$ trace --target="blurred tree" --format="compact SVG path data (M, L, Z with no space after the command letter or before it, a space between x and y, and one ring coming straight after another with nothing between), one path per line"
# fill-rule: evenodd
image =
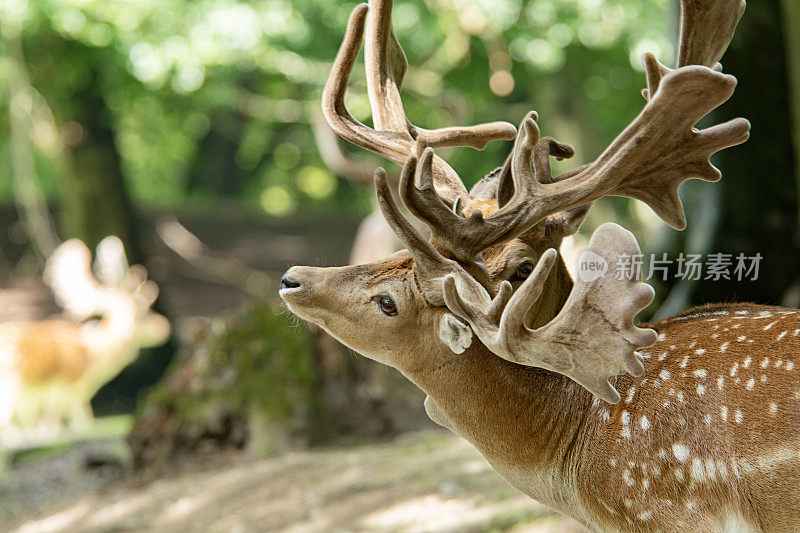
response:
M798 184L798 188L800 192L800 3L795 0L781 0L782 12L781 20L783 28L789 85L792 126L795 166L795 178Z
M750 2L737 30L736 36L729 51L723 59L726 72L734 73L740 82L732 99L720 109L717 120L725 120L738 116L747 117L752 123L751 137L744 146L722 152L717 159L725 175L720 185L720 223L710 250L750 256L760 253L763 257L757 281L740 282L734 278L699 285L695 297L698 302L731 301L753 301L761 303L799 305L800 299L797 293L800 283L796 268L800 260L800 241L798 221L798 183L795 173L795 157L791 136L791 118L786 66L791 41L780 29L781 6L777 3Z
M132 200L161 204L223 195L237 197L278 216L299 208L368 210L369 201L327 170L314 150L309 122L318 110L320 91L354 2L341 0L197 1L179 0L114 3L98 0L49 0L33 3L9 0L2 4L2 17L19 21L32 83L52 109L57 127L56 150L38 141L37 169L41 186L52 200L61 189L66 212L62 218L67 233L88 235L89 215L103 220L112 209L123 216L107 229L130 234L125 212L127 189ZM517 122L531 106L540 109L544 130L579 145L576 164L596 154L641 106L635 95L642 79L631 70L641 52L649 49L668 61L672 53L664 28L666 0L481 0L472 3L454 0L396 1L397 34L406 47L411 66L406 85L408 116L427 127L501 119ZM451 156L456 168L472 168L464 177L470 184L500 163L509 146L496 142L484 155L461 149ZM358 119L368 121L369 109L362 75L355 77L348 105ZM58 151L66 150L68 166L51 163ZM76 213L85 201L92 215ZM0 199L11 192L0 184Z

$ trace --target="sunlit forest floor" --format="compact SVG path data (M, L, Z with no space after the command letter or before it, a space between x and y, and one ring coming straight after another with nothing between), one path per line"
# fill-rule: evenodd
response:
M582 533L580 525L559 516L507 485L467 442L443 432L424 432L406 435L389 444L367 444L351 448L298 452L254 462L242 462L201 472L191 472L145 484L140 480L119 481L106 487L86 482L60 501L32 511L32 515L9 521L5 512L0 513L0 530L21 532L178 531L275 531L298 532L337 531L421 532L426 531L449 532L492 531Z

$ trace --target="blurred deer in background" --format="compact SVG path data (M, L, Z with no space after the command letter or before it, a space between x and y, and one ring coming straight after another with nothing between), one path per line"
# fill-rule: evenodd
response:
M111 380L136 358L140 348L159 345L169 337L170 327L166 318L150 309L158 294L158 289L154 282L147 280L146 270L140 265L128 266L122 242L117 237L107 237L97 247L93 276L91 253L81 241L73 239L60 245L48 260L44 277L66 317L36 322L0 323L0 429L5 429L6 437L17 429L29 432L39 429L51 436L65 422L72 424L86 423L92 419L90 400L102 386Z
M293 313L320 326L359 353L397 368L427 393L426 408L432 419L471 442L503 477L526 494L569 515L595 531L797 531L800 502L800 319L798 310L749 304L710 305L642 327L633 324L634 316L652 301L653 292L626 263L640 252L633 234L612 223L597 228L580 262L594 266L573 282L555 250L562 237L576 230L591 202L604 196L626 196L646 202L668 225L682 230L686 223L677 187L689 178L717 181L721 173L708 162L714 152L746 141L750 125L744 118L699 130L693 126L732 95L737 81L718 65L746 5L740 0L683 0L677 66L669 70L648 53L644 58L647 80L644 110L594 162L556 177L550 175L549 157L571 157L572 147L540 135L536 112L524 117L518 132L508 123L430 131L415 128L405 117L399 93L407 63L391 28L391 1L375 0L355 8L322 100L326 117L340 136L403 165L398 194L407 208L431 229L430 243L419 234L400 211L381 168L374 174L381 212L408 250L369 264L334 268L293 267L284 276L280 294ZM516 137L507 161L468 193L455 172L432 152L438 146L482 146L491 140ZM355 121L344 106L344 93L366 29L367 80L375 130Z

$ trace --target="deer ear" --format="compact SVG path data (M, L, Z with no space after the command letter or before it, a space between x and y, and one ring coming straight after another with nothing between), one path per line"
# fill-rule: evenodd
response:
M467 322L451 313L445 313L441 320L439 328L439 337L452 351L458 354L462 353L471 345L473 333Z

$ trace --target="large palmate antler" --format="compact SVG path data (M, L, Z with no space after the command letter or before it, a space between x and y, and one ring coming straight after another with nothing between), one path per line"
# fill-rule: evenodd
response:
M360 4L351 14L347 31L324 89L322 103L323 112L330 125L339 135L352 143L385 157L400 165L411 155L416 145L436 147L453 146L465 146L482 149L492 140L509 140L514 138L516 131L513 125L505 122L496 122L466 127L455 127L432 130L426 130L412 125L406 117L400 96L400 91L407 67L406 57L395 37L391 23L392 0L370 0L369 4ZM344 98L351 73L356 61L366 25L365 62L369 97L375 130L354 119L345 106ZM434 166L435 181L440 194L450 201L467 192L456 172L445 162L437 157Z
M499 210L485 219L479 210L465 218L440 197L433 186L433 151L428 147L420 160L416 185L413 179L401 180L401 196L408 209L431 228L434 243L449 250L458 260L468 260L490 245L508 240L521 234L551 214L584 204L608 195L627 196L645 201L667 224L678 229L684 228L686 223L682 205L677 193L679 184L692 177L715 182L721 174L709 161L710 156L721 149L744 142L748 138L749 122L740 118L700 131L693 128L699 120L730 97L736 84L735 78L701 66L688 66L669 73L661 80L660 89L638 116L593 163L554 179L549 175L548 155L569 157L572 148L549 139L541 139L535 113L530 113L521 124L511 157L512 196ZM532 172L530 162L533 154L537 163Z
M653 330L637 328L633 323L634 316L652 301L654 294L652 287L637 280L638 271L626 268L620 257L630 258L640 253L636 240L630 232L615 224L606 224L597 229L581 259L602 270L583 270L561 312L551 322L536 330L529 329L524 322L527 311L540 297L546 279L555 261L556 251L550 248L540 259L534 271L521 287L511 297L511 288L507 281L496 298L482 308L461 296L455 275L448 275L444 285L444 297L448 307L456 314L466 319L479 339L494 353L512 362L543 368L566 375L600 398L612 403L619 402L619 394L609 382L614 376L627 372L639 377L645 369L634 350L654 344L657 335Z
M749 123L741 118L699 132L693 127L699 120L730 97L736 85L735 78L719 73L718 61L726 50L745 7L744 0L682 0L682 17L677 70L668 69L651 54L644 55L648 87L644 92L649 101L641 113L595 162L553 178L550 173L549 157L570 158L574 152L570 145L560 143L549 137L540 138L536 112L529 113L522 122L511 153L502 169L497 197L500 209L487 218L477 209L467 218L462 217L459 202L437 196L430 155L423 156L416 186L413 179L401 183L401 196L405 205L431 228L432 243L460 261L469 261L488 246L520 235L552 213L588 203L603 196L627 196L645 201L669 226L683 230L686 220L677 189L682 182L694 178L717 182L721 174L709 161L710 156L721 149L745 142L749 133ZM655 98L660 87L665 95ZM533 173L530 167L531 154L533 158Z

